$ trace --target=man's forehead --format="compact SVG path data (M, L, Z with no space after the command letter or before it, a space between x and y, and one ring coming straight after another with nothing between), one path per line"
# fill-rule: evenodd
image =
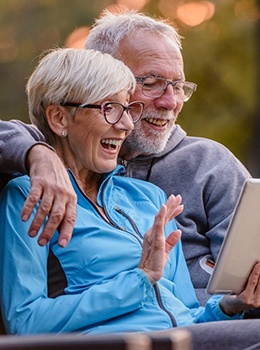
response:
M134 33L134 36L131 35L121 42L119 49L119 56L126 64L130 60L137 62L141 62L142 65L151 63L158 61L157 65L161 61L167 63L172 64L172 61L179 61L179 64L182 64L182 56L179 48L176 43L169 39L158 35L147 33L147 37L143 33Z
M144 50L148 49L151 50L153 49L155 44L159 47L164 48L164 47L169 49L170 48L176 50L180 53L181 53L180 47L178 46L177 42L173 40L173 38L168 37L164 35L158 33L146 31L145 30L141 30L139 31L134 31L124 37L121 41L119 48L125 48L127 45L130 49L131 48L139 49L143 47Z

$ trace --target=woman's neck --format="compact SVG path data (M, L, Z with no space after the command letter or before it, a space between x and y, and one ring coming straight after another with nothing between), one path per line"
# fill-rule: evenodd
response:
M98 191L102 180L102 176L99 174L95 174L93 173L91 177L93 178L90 181L87 177L84 181L80 178L79 178L74 174L73 174L75 179L77 183L80 188L88 198L94 204L96 208L103 217L105 220L109 222L109 220L103 208L98 204L97 197Z
M71 169L72 172L77 183L80 188L88 198L92 200L96 205L97 203L97 196L98 192L101 182L101 174L93 173L84 176L78 172L74 171L76 170Z
M55 144L54 147L62 160L65 166L70 169L78 185L84 194L96 204L97 204L97 196L98 192L102 179L102 174L94 172L84 168L79 164L75 161L75 157L72 157L70 153L67 149L66 144L62 143L63 140L58 140L61 142Z

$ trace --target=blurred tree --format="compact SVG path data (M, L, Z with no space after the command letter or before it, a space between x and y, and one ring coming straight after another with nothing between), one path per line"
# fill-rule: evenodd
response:
M38 60L38 56L45 50L57 46L64 46L65 38L77 27L91 25L94 17L98 17L102 9L109 1L96 0L87 2L80 0L13 0L0 0L0 69L1 81L0 92L1 118L8 120L12 118L17 118L29 122L27 114L26 96L24 90L27 77L30 75Z
M219 141L231 149L247 166L249 163L249 152L252 134L254 130L256 111L257 84L256 73L258 69L256 51L257 44L256 25L253 19L253 12L255 8L253 1L247 0L247 12L239 13L239 7L246 1L218 0L216 4L215 16L210 20L191 30L182 27L182 33L186 38L183 42L183 53L185 62L187 80L191 79L198 83L198 91L183 110L180 121L184 128L194 135L202 135Z
M260 55L260 15L259 17L260 11L260 0L257 0L257 6L256 27L256 36L255 34L256 42L255 44L257 55L256 54L257 63L255 67L256 95L256 101L255 119L253 125L253 131L251 137L251 142L249 142L249 146L248 161L248 166L251 171L256 177L260 177L260 163L259 159L260 147L260 97L259 99L260 91L260 71L259 67Z

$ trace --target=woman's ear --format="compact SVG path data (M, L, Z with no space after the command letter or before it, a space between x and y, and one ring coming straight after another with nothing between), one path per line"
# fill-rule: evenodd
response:
M46 109L46 118L49 125L49 126L54 133L59 136L63 136L65 133L67 136L67 128L68 124L66 112L65 113L64 108L58 105L49 105Z

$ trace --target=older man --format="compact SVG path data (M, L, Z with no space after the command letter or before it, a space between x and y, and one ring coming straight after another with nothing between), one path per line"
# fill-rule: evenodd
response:
M207 297L205 291L209 275L208 260L215 260L217 256L235 205L244 181L250 175L243 165L223 146L210 140L199 138L187 137L185 132L176 124L176 120L185 103L196 89L196 84L185 81L180 37L175 29L166 23L132 12L120 14L114 14L108 13L96 22L86 42L86 47L106 52L121 60L131 69L135 76L138 84L133 99L145 102L145 109L142 118L123 145L121 152L121 157L126 167L126 175L150 181L162 188L168 194L182 194L185 210L177 219L183 232L182 238L184 251L192 279L200 300L204 302Z

